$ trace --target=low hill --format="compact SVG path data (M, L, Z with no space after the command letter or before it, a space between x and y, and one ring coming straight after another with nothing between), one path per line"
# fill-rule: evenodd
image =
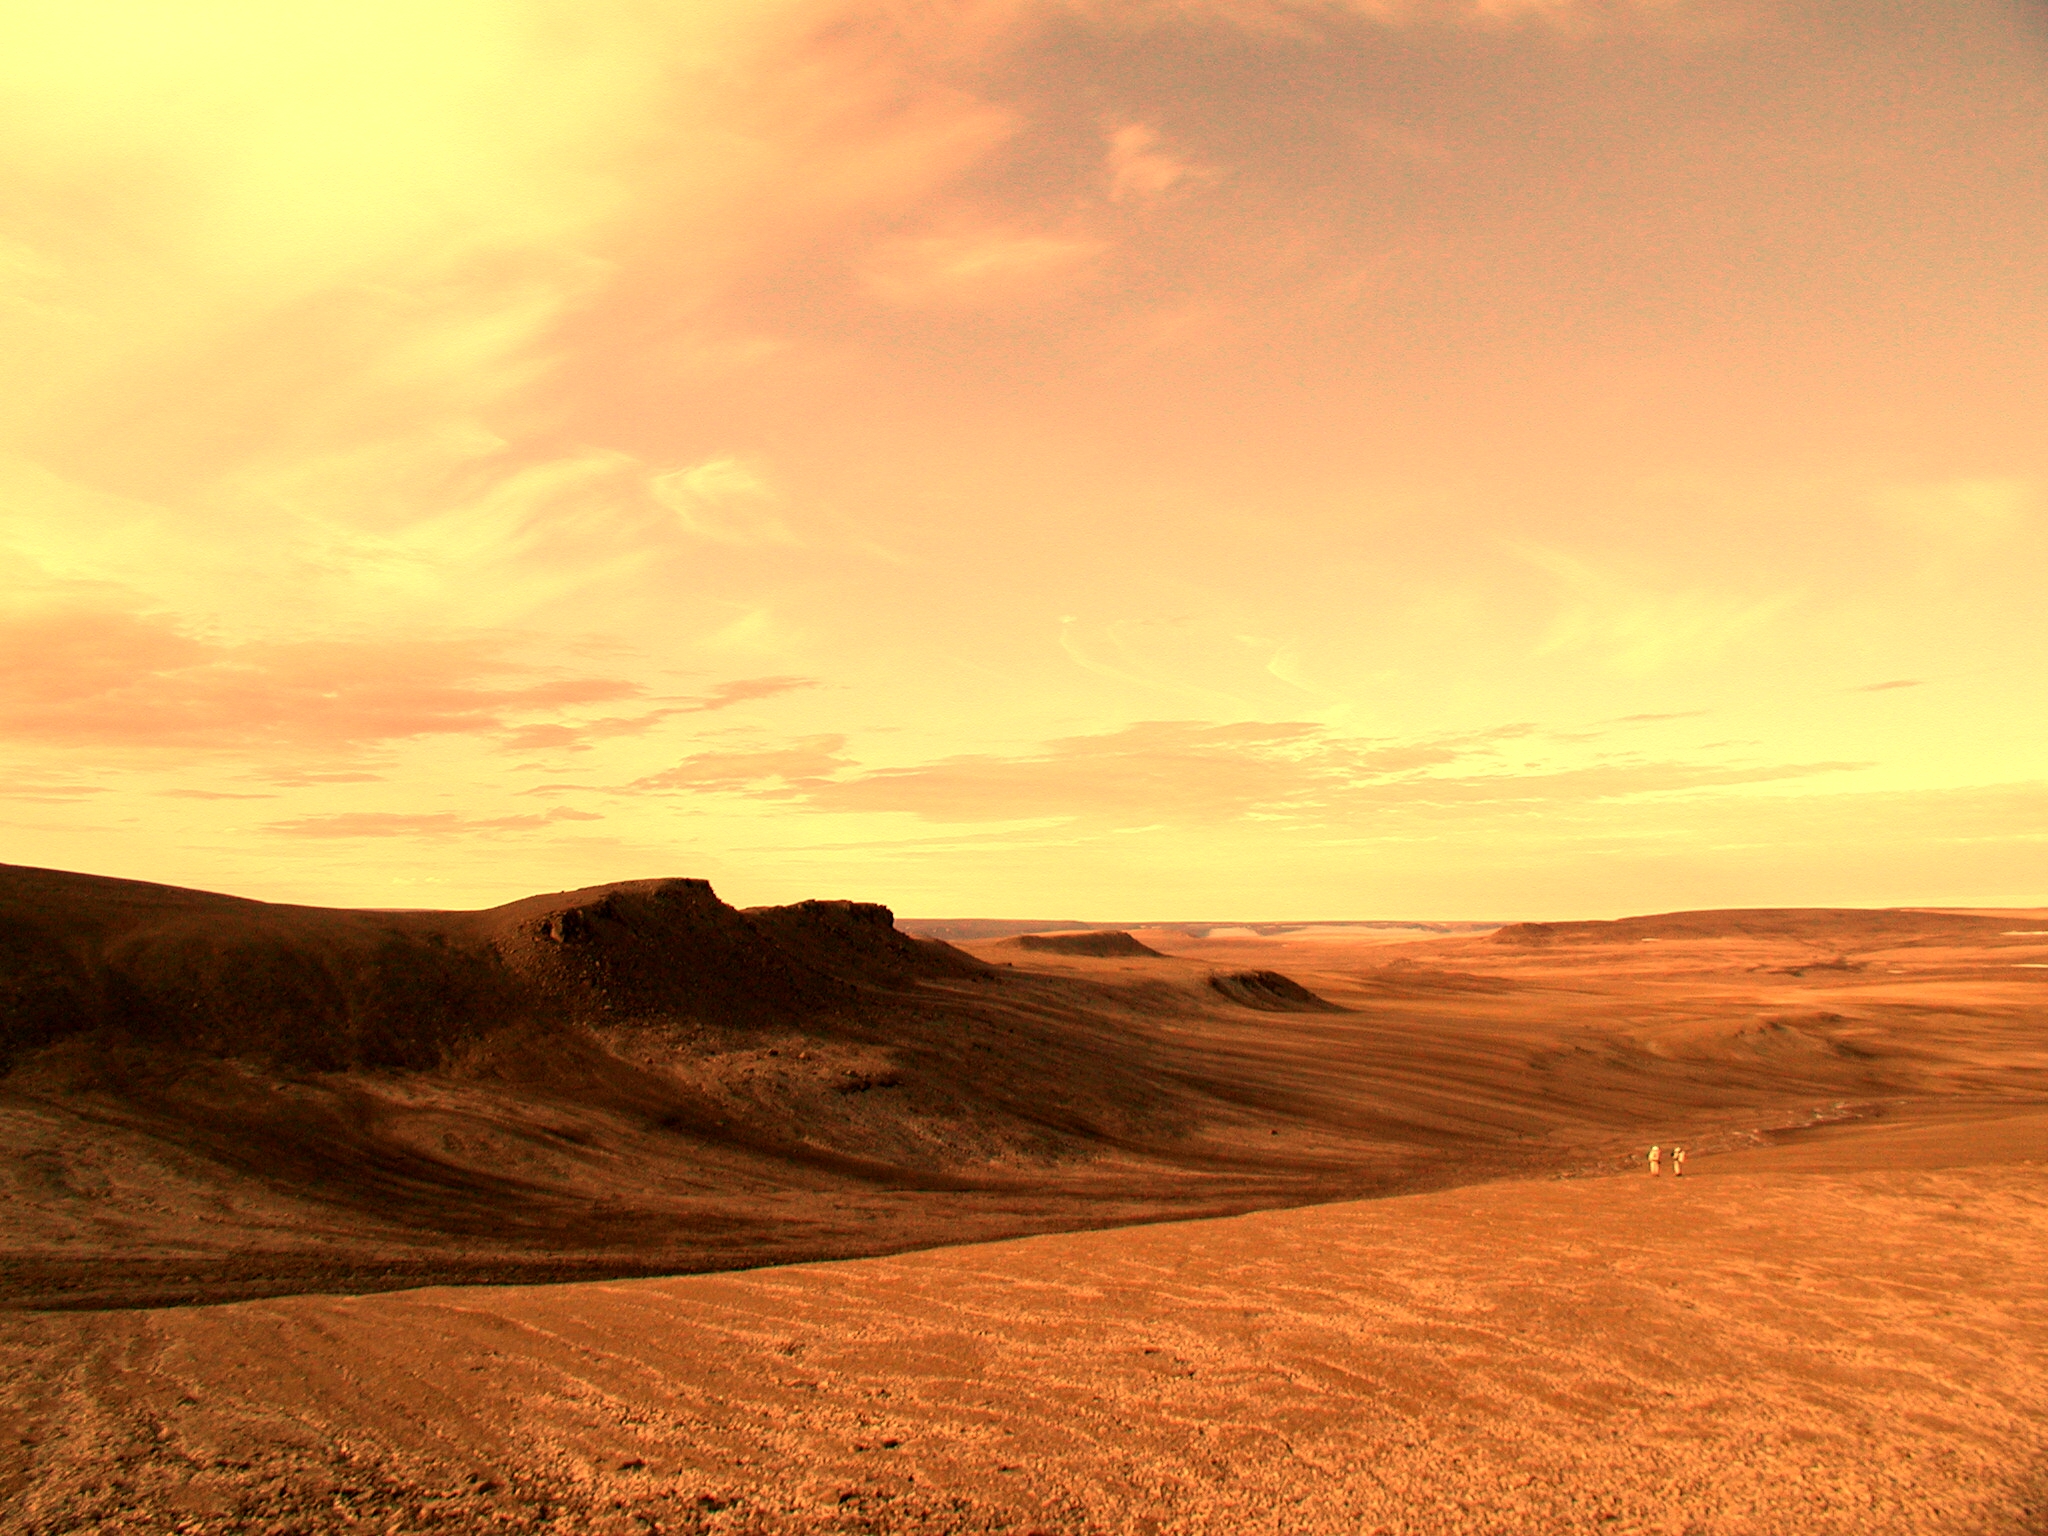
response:
M1339 1012L1343 1010L1281 973L1269 970L1215 974L1208 979L1208 985L1219 994L1241 1005L1262 1011L1283 1012Z
M1017 936L1006 941L1005 946L1030 951L1104 958L1131 957L1161 957L1160 952L1142 943L1127 932L1120 930L1093 930L1078 932L1037 933Z
M1854 943L1972 942L1999 937L2015 926L2012 918L1914 909L1805 909L1792 908L1689 911L1606 920L1510 923L1491 934L1491 943L1532 948L1556 944L1615 944L1657 940L1777 939L1819 943L1837 947Z
M642 880L536 897L478 912L352 911L274 904L156 885L0 865L0 1068L19 1054L76 1034L98 1032L311 1071L428 1067L490 1034L547 1021L601 1024L680 1015L704 1023L742 1027L854 1004L864 988L978 969L979 963L943 944L900 935L886 906L837 900L739 911L720 901L703 879Z

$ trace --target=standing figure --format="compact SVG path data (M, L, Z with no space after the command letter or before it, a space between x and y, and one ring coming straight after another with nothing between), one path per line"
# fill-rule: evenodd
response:
M1672 1155L1673 1172L1675 1177L1682 1177L1687 1152L1683 1146L1675 1146Z
M1649 1172L1652 1177L1660 1174L1661 1145L1653 1145L1649 1150L1647 1159Z

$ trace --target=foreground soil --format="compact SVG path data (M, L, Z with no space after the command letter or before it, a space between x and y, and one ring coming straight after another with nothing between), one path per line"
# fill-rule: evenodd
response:
M1822 1129L1774 1147L1696 1159L1684 1181L1640 1175L1499 1183L1417 1196L737 1274L543 1287L472 1288L0 1320L8 1368L0 1404L0 1508L18 1533L431 1531L720 1532L1309 1532L2036 1533L2048 1527L2048 1116L2035 1112Z

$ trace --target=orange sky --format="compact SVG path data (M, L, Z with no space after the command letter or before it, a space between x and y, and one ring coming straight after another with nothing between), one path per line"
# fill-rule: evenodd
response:
M0 818L4 859L328 904L467 906L611 878L700 874L738 903L850 894L915 914L1184 918L1591 916L1716 904L2048 903L2048 10L2017 0L574 0L374 0L286 6L243 0L0 0Z

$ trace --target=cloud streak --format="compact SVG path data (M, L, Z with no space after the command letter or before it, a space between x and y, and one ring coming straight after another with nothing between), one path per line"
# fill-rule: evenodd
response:
M848 739L842 735L828 734L804 738L780 747L751 750L709 750L688 756L671 768L642 778L625 787L633 793L689 792L738 794L770 800L804 800L830 784L835 776L855 766L844 754Z
M1566 595L1539 647L1539 655L1590 651L1623 675L1645 676L1679 666L1709 664L1760 635L1792 609L1797 599L1793 593L1735 594L1706 587L1656 583L1596 565L1550 549L1524 544L1517 553L1558 580Z
M627 787L630 792L725 794L796 805L820 812L900 813L939 823L1067 821L1101 825L1219 827L1255 820L1284 830L1349 826L1382 812L1515 812L1791 781L1868 767L1848 760L1785 764L1691 763L1620 758L1572 768L1505 763L1504 749L1535 734L1526 723L1406 743L1345 737L1313 723L1153 721L1106 733L1057 739L1020 755L962 754L920 764L863 770L847 754L843 737L819 737L777 748L703 753Z
M0 741L62 747L258 752L275 748L347 752L435 736L474 736L521 747L573 745L598 736L643 734L669 718L729 709L813 685L814 679L770 675L724 682L703 694L632 714L578 722L571 711L646 697L645 685L612 675L552 675L506 656L502 645L485 639L343 639L227 642L203 638L161 615L61 609L0 618Z
M630 680L595 676L546 678L505 687L492 682L518 670L482 640L328 640L226 643L200 638L160 615L71 611L17 616L0 624L0 739L62 746L247 750L271 747L350 749L435 735L503 733L515 715L631 698L645 691Z
M584 822L604 819L601 815L559 806L547 812L491 818L469 818L452 812L420 813L350 812L323 814L269 823L261 829L267 833L296 838L331 840L383 839L442 839L482 835L495 836L540 831L567 822Z
M602 739L644 736L664 722L677 717L714 712L819 686L818 679L798 676L773 676L733 680L689 701L626 716L615 716L571 722L528 725L509 732L502 738L508 747L525 750L569 749L586 750Z

